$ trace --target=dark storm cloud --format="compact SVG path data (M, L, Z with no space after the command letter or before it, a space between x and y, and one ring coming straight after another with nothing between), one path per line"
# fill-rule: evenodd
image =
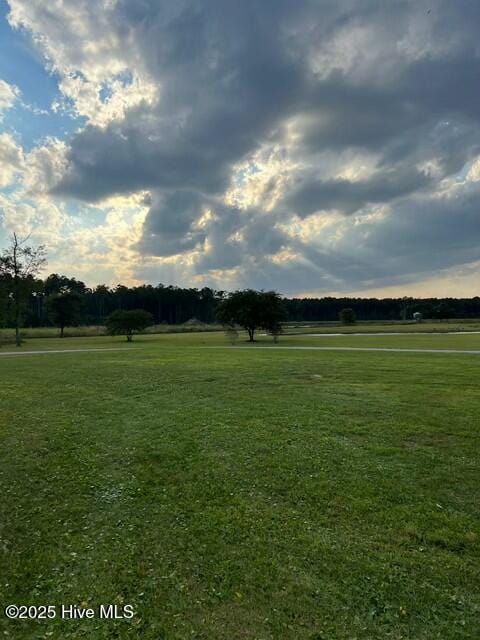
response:
M66 193L82 199L96 200L112 193L125 193L142 188L197 188L209 193L219 193L227 187L232 165L272 134L280 121L304 92L305 62L275 30L281 26L275 24L267 3L244 3L242 10L233 3L212 3L204 7L195 3L186 4L168 21L150 8L152 24L136 23L130 26L139 39L146 67L161 84L161 100L158 108L143 106L127 114L123 122L115 122L105 129L90 126L72 140L69 159L73 167L57 188L57 193ZM289 14L288 3L279 2L273 14Z
M388 217L380 224L372 226L368 245L371 252L385 252L392 271L405 270L404 260L408 260L410 269L421 271L434 269L479 260L480 234L480 182L463 189L459 188L449 195L432 198L417 198L399 203Z
M141 252L149 255L164 256L174 255L194 249L201 249L208 238L209 251L201 254L195 268L200 272L212 269L228 269L240 265L246 257L258 255L273 255L288 244L288 236L276 226L277 216L273 216L256 209L241 210L235 207L226 205L217 199L203 196L196 192L177 191L167 194L155 191L152 198L149 215L145 221L143 237L138 248Z
M140 248L145 255L168 256L198 248L197 272L240 266L239 278L251 277L253 285L275 286L275 276L293 288L356 286L369 280L386 281L411 273L412 264L423 272L473 259L472 242L478 220L475 198L467 193L447 202L436 196L442 180L459 172L480 150L480 75L478 33L480 25L480 4L465 0L436 2L324 1L164 2L123 0L117 4L111 26L123 37L134 41L143 67L159 83L158 105L143 103L105 128L89 126L72 138L68 156L69 168L55 192L91 201L115 194L150 188L153 195ZM222 204L221 198L231 183L234 165L273 141L284 146L285 154L296 162L283 198L272 212L242 211ZM368 223L368 234L361 235L362 225L352 226L335 249L293 240L276 224L295 214L304 219L318 210L335 210L349 215L373 204L391 205L389 217ZM354 181L323 175L315 167L319 154L330 152L341 154L348 150L374 155L377 165L370 177ZM301 255L297 262L280 265L269 258L284 247ZM216 213L204 227L197 224L207 207Z
M167 256L174 255L191 250L205 240L205 233L198 229L194 229L194 223L201 215L207 203L197 192L179 190L171 193L154 192L151 198L149 216L144 226L144 233L140 249L147 254Z
M203 255L198 266L205 269L228 268L239 265L244 257L245 244L239 233L254 226L258 212L250 210L242 211L236 207L228 206L217 199L203 195L198 192L180 190L167 193L156 190L152 195L149 213L145 222L143 236L138 248L141 252L149 255L164 256L174 255L194 249L201 249L207 238L212 251L213 261L209 253Z
M328 240L323 248L295 238L289 245L301 258L280 264L271 261L267 255L257 252L254 259L245 261L239 274L240 286L248 286L253 283L260 288L268 288L276 285L285 294L291 295L303 291L321 290L334 291L351 291L421 281L449 268L479 260L480 232L480 183L463 190L460 189L448 197L417 197L395 204L388 215L353 225L338 224L324 234Z
M334 209L339 210L346 214L351 214L362 208L368 203L378 203L387 202L431 184L431 180L422 172L401 166L384 172L378 172L374 177L367 180L354 182L343 179L323 181L316 178L307 179L291 192L283 204L287 209L303 218L317 211Z
M210 250L200 257L196 265L197 272L201 273L210 269L227 269L239 266L260 256L271 256L289 244L288 236L276 226L276 220L273 216L254 210L239 211L230 209L230 216L221 213L209 231L208 237L210 245Z

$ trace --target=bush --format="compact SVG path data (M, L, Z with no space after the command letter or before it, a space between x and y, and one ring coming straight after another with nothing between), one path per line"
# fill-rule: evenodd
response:
M340 322L345 325L351 325L356 323L356 316L354 310L350 308L345 308L340 311L339 316Z
M121 334L125 335L128 342L132 341L134 332L138 332L145 329L153 323L152 315L148 312L141 309L127 311L121 310L114 311L106 320L106 325L108 333L115 335Z
M227 339L232 345L236 344L237 341L239 336L238 332L236 328L232 326L226 326L225 330L224 328L225 335Z

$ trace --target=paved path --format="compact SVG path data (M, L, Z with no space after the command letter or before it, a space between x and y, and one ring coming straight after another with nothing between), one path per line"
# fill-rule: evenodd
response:
M397 348L352 347L339 347L329 346L325 347L311 346L265 346L255 345L250 347L220 346L213 346L191 347L191 348L214 349L240 349L295 350L334 351L388 352L410 353L465 354L480 355L480 350L442 349ZM97 348L75 349L49 350L13 351L0 351L0 356L42 355L47 354L72 353L99 352L109 352L114 351L129 350L129 347L119 347L117 348Z
M94 352L102 352L113 351L128 350L130 347L120 347L116 348L95 348L73 349L45 350L17 351L0 351L0 356L9 356L32 355L46 354L71 353Z
M284 333L284 336L294 336L301 337L299 336L314 337L344 337L352 336L357 337L380 336L409 336L413 335L420 336L434 336L457 335L463 335L480 334L480 331L470 331L467 330L463 331L450 331L406 332L369 332L355 333L351 332L335 333Z
M341 347L329 346L325 347L311 346L265 346L255 345L248 347L220 346L200 347L207 349L256 349L298 350L333 351L351 351L374 352L396 352L401 353L405 352L412 353L467 354L480 355L480 350L443 349L398 348L385 348L363 347Z

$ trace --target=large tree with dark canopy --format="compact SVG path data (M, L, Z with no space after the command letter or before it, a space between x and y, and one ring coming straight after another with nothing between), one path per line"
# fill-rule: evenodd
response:
M223 324L229 326L239 325L248 332L250 342L254 342L254 334L257 329L263 329L277 335L281 329L281 323L286 317L286 311L281 297L276 291L257 291L248 289L229 294L226 299L221 302L217 309L217 318Z
M153 322L152 315L148 312L141 309L135 309L129 311L119 310L115 311L107 318L106 323L107 330L110 334L115 335L121 334L125 335L128 342L132 341L134 332L140 331L151 325Z
M56 326L60 328L60 338L64 337L64 327L74 325L78 322L82 301L80 294L75 291L67 291L64 293L60 293L50 296L47 301L48 316Z
M84 295L87 291L85 283L73 277L69 277L64 275L60 275L56 273L52 273L44 280L44 295L49 296L55 294L60 294L68 292L75 292L80 295Z

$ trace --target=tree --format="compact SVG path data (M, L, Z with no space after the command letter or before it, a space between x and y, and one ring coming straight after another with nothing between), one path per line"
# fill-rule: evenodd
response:
M21 345L20 328L22 312L22 307L29 294L33 288L35 281L35 277L46 262L45 251L44 246L32 247L26 244L30 236L22 240L19 239L16 233L13 233L9 246L5 249L0 257L0 275L7 284L9 291L9 295L12 299L14 312L15 341L17 346Z
M82 300L81 296L76 291L66 291L68 292L55 294L49 297L47 301L48 314L53 323L60 328L60 337L64 338L64 327L71 326L78 322Z
M402 305L401 312L400 314L401 320L406 321L409 313L410 313L411 309L411 305L413 300L411 297L405 296L401 299Z
M433 309L433 317L439 319L448 319L455 316L455 310L447 303L442 301L437 305Z
M84 295L86 291L86 286L84 282L78 280L74 277L70 278L68 276L52 273L44 280L44 293L48 296L55 294L70 292L75 292L80 295Z
M271 291L265 292L248 289L229 294L219 305L217 309L217 318L224 325L232 326L239 325L248 332L250 342L254 341L255 331L260 328L273 333L278 333L281 329L281 322L287 317L283 301L278 293Z
M237 343L238 337L238 332L234 326L227 325L225 329L225 336L232 346Z
M96 302L95 309L97 318L100 320L104 318L106 314L105 311L111 292L108 286L104 284L100 284L95 287L93 291L93 296Z
M356 315L353 309L349 308L343 308L339 313L339 318L341 323L346 325L351 324L355 324L356 320Z
M136 309L128 311L122 310L117 310L110 314L106 320L106 325L108 333L115 335L126 335L128 343L132 341L134 332L140 331L153 324L153 319L152 314L141 309Z
M282 328L281 326L278 328L270 331L267 333L272 336L274 343L278 343L279 338L282 332Z

